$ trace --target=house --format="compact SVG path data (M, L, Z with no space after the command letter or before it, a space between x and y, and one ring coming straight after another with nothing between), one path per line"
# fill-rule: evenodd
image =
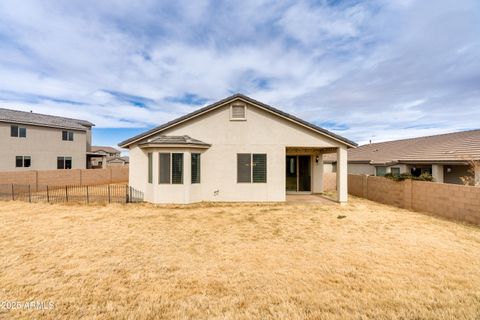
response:
M0 171L42 170L53 169L86 169L86 155L91 146L91 129L94 125L88 121L35 113L0 108L0 147L2 151L0 155Z
M88 168L104 168L108 166L110 160L121 157L121 151L109 146L92 146L91 151L87 153L88 161Z
M364 145L348 151L348 172L352 174L364 174L382 176L388 173L396 174L407 173L417 176L425 172L431 174L436 182L458 184L463 184L461 177L472 175L470 171L470 162L480 160L480 130L467 131L391 141ZM326 170L335 170L336 159L330 155L325 160ZM480 180L480 171L477 166L477 171L474 178L478 181Z
M241 94L236 94L119 143L120 147L129 149L130 160L129 173L129 184L136 189L144 192L145 200L154 203L190 203L204 201L284 201L287 193L321 193L323 189L323 154L336 153L339 160L337 179L338 202L347 202L347 149L357 146L354 142L258 101Z
M123 157L114 157L107 160L107 165L108 167L127 166L128 168L129 164L129 157L125 156Z

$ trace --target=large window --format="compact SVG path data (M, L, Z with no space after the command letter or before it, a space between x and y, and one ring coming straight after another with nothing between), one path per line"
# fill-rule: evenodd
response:
M20 167L31 167L31 157L29 156L16 156L15 163L17 168Z
M71 131L62 131L62 140L67 141L73 141L73 139L74 133Z
M400 174L400 168L396 167L392 167L391 170L391 174L395 176L399 176Z
M11 125L11 137L20 137L25 138L26 136L26 128L24 127L20 127L17 125Z
M267 154L237 154L237 183L267 183Z
M57 157L57 169L72 169L72 157Z
M152 153L148 153L148 183L152 183L153 177L153 164Z
M385 176L386 172L386 167L382 167L378 166L380 167L376 167L376 176Z
M183 184L183 153L159 153L159 184Z
M201 165L200 160L200 153L192 153L191 156L191 184L200 183L200 169Z

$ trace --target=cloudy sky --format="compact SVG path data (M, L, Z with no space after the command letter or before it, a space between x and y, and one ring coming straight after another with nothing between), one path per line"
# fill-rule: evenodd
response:
M95 123L94 144L115 145L123 139L237 92L243 93L361 143L480 128L480 2L476 0L279 1L259 0L229 1L156 1L152 0L118 1L89 1L83 0L55 1L1 0L0 5L0 107L4 107L85 119Z

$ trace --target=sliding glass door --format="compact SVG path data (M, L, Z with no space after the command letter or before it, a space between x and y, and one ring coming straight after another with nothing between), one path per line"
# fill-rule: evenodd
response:
M311 192L311 156L286 156L286 192Z

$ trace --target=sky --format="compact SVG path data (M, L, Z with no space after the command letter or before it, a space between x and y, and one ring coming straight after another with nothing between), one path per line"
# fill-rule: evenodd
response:
M235 93L242 93L325 128L360 144L480 128L480 0L462 0L282 1L259 0L227 1L188 0L168 1L140 0L130 1L44 0L1 0L0 5L0 107L85 119L96 124L93 135L93 144L114 146L125 139Z

